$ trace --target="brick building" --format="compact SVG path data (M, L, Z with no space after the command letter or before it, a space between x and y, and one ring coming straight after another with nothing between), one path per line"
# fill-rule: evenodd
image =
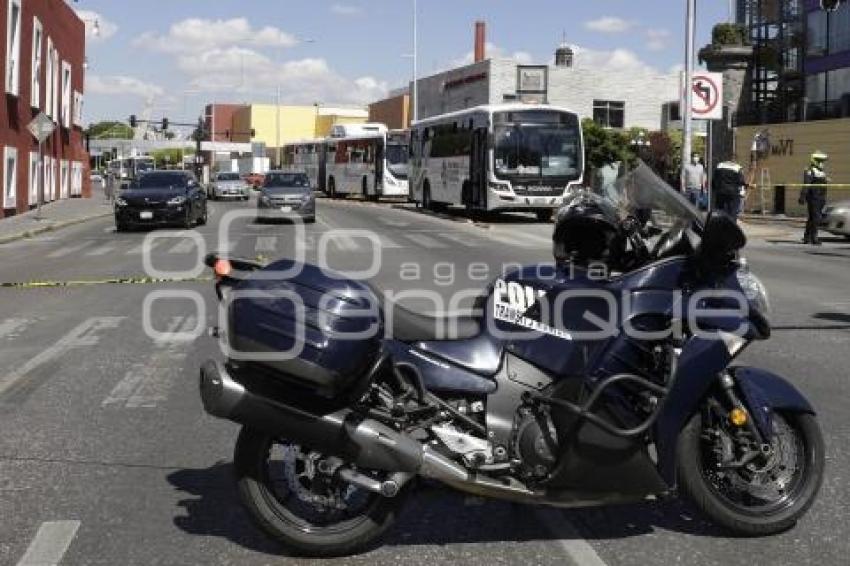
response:
M0 218L22 213L37 206L40 196L45 203L65 198L90 197L89 162L83 143L82 119L85 49L85 24L63 0L0 0L0 60L4 74L4 96L0 109L0 176L2 182L2 202L0 206ZM38 143L26 127L42 111L56 124L55 132L43 142L43 156L39 162Z
M393 94L392 92L388 98L373 103L369 105L369 114L368 121L371 123L382 123L392 130L400 130L410 128L411 116L410 96L406 90Z

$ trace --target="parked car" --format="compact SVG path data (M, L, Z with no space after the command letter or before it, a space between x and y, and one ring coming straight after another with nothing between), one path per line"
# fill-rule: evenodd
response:
M260 190L264 183L264 174L258 173L250 173L243 176L246 183L256 190Z
M210 196L213 200L226 199L231 199L248 200L250 196L249 187L238 173L222 172L216 174L210 186Z
M128 189L124 190L116 197L114 210L117 231L123 231L135 226L154 226L175 225L188 230L193 224L204 225L207 220L207 197L193 174L187 171L174 171L158 170L146 173L132 182Z
M850 200L828 204L823 211L823 215L822 228L828 232L850 239Z
M257 212L257 221L300 218L306 223L315 223L315 212L316 200L311 188L309 180L306 174L280 171L273 171L265 175L265 180L258 199Z

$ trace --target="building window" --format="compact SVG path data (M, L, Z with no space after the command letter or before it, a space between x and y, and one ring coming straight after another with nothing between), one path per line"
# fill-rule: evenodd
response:
M83 166L82 162L72 162L71 196L82 196L82 191Z
M593 118L596 123L604 127L613 128L623 128L625 120L625 102L619 101L610 101L594 100L593 107Z
M83 123L82 113L83 99L83 94L77 91L74 91L73 102L73 125L80 127L82 127Z
M53 162L53 158L45 155L43 163L44 175L43 173L44 191L44 201L49 202L55 200L56 188Z
M37 18L33 17L33 38L31 64L32 73L31 78L31 105L34 109L40 107L41 82L42 66L43 34L42 24Z
M829 53L837 53L850 50L850 4L844 2L836 12L828 13L829 19Z
M61 160L60 183L61 181L60 190L61 190L60 197L64 199L70 197L70 181L69 162L66 160Z
M39 156L38 152L30 152L29 157L29 176L28 180L29 200L29 205L33 206L38 203L39 195L39 181L40 169Z
M7 23L7 31L6 35L7 39L6 80L6 92L17 96L19 92L20 68L21 18L22 20L21 0L11 0L8 2Z
M53 101L54 93L53 88L55 72L53 63L54 59L54 51L52 39L48 36L47 40L45 82L45 103L44 110L47 116L53 117Z
M6 146L4 149L3 172L3 208L16 208L17 179L17 148Z
M61 94L62 98L61 107L61 125L66 128L70 128L71 124L72 91L71 88L71 65L66 61L62 61L61 66Z
M54 122L58 122L60 117L59 114L61 75L60 63L58 50L54 48L51 52L51 59L52 73L49 86L48 87L51 91L51 100L52 102L49 115L52 117Z

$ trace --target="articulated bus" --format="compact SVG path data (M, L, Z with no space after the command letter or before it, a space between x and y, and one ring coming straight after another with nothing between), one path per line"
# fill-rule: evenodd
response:
M450 205L461 205L472 211L534 211L540 219L549 219L553 210L561 205L573 187L581 185L584 170L583 137L578 115L571 111L553 106L513 103L478 107L421 120L413 125L411 131L411 199L427 208L436 209Z
M324 164L325 172L325 181L323 188L331 198L344 197L352 194L361 195L368 200L377 200L382 197L408 197L408 133L404 131L388 131L384 125L374 124L357 125L357 131L336 131L343 136L327 138L325 146L326 156Z
M324 175L325 139L314 139L290 143L283 146L283 164L303 172L307 174L312 188L321 188Z

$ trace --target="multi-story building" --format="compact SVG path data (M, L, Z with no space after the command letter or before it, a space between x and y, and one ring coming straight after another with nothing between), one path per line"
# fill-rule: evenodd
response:
M65 198L89 196L88 157L83 146L82 115L85 51L85 24L63 0L3 0L0 4L0 27L3 31L0 41L0 60L4 75L4 98L0 110L0 175L2 179L2 202L0 206L0 218L22 213L44 202ZM54 132L42 143L40 158L38 143L26 126L42 112L56 125Z
M391 130L401 130L409 128L412 119L410 103L411 103L409 91L405 88L395 92L391 92L387 98L370 104L368 121L371 123L383 123Z

